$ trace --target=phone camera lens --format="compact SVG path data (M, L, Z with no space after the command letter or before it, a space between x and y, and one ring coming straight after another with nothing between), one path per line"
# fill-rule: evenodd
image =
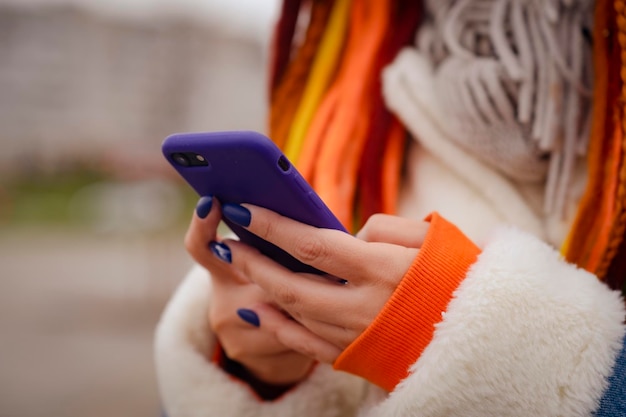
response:
M181 153L175 153L171 155L172 159L179 165L184 166L186 167L191 165L191 163L189 159L185 154Z

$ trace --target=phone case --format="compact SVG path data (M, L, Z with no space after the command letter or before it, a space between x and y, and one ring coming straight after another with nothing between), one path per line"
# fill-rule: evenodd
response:
M169 135L162 144L163 155L200 196L212 195L223 203L249 203L269 209L282 215L319 228L327 228L346 231L343 226L272 141L262 134L251 131L228 131L222 132L188 133ZM225 219L223 219L233 232L244 242L255 247L265 254L293 271L320 273L313 268L298 261L283 250Z

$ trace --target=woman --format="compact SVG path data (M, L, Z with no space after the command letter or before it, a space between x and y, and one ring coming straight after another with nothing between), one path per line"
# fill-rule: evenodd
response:
M255 206L222 204L210 196L201 197L186 237L186 247L199 265L192 270L167 307L156 333L157 370L166 413L171 417L194 415L340 416L539 415L626 415L625 306L617 289L623 285L624 188L621 111L621 55L626 27L622 2L431 1L421 8L408 1L286 1L277 29L272 71L270 136L279 143L347 227L368 219L355 236L309 227ZM337 279L329 280L288 271L244 244L217 236L217 225L224 216ZM306 34L297 36L302 21L307 21ZM404 147L405 130L412 137Z

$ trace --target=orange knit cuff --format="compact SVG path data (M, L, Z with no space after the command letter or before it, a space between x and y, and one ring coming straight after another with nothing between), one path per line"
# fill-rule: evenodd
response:
M408 376L409 367L414 364L432 339L436 324L442 320L442 316L456 289L465 277L470 265L476 261L481 250L473 243L455 226L444 219L437 213L433 213L425 219L431 223L423 244L413 263L389 300L369 327L351 344L344 350L334 363L334 368L360 376L388 391L392 391L399 382Z

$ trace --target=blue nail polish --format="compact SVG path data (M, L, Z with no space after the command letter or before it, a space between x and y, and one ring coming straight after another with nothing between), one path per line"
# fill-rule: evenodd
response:
M222 209L222 213L225 218L240 226L245 227L249 226L251 221L251 214L249 210L242 206L238 204L232 204L228 203L223 205Z
M260 327L260 321L258 316L253 310L245 309L238 309L237 312L238 316L244 321L255 327Z
M199 199L199 200L196 206L196 212L199 217L203 219L206 218L211 210L212 206L213 198L210 196L204 196Z
M222 243L214 241L209 242L209 247L213 254L221 260L227 263L232 263L232 255L230 250L228 246Z

